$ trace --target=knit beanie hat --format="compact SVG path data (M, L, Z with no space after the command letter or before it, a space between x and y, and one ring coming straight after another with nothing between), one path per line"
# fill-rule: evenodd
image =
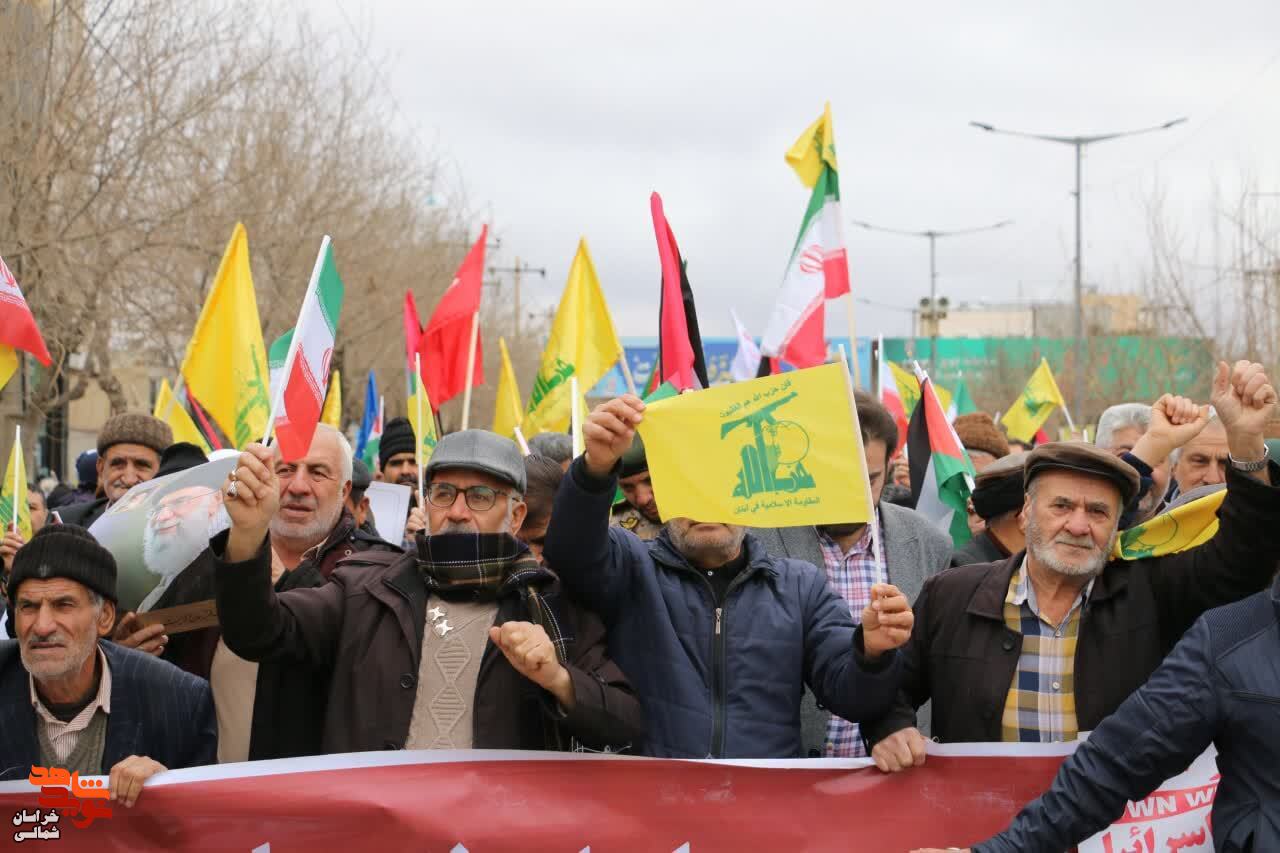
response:
M379 447L378 462L380 469L384 469L386 465L396 454L407 453L415 454L416 449L416 442L412 426L407 418L399 417L386 423Z
M173 441L172 430L167 423L149 415L141 413L124 413L110 418L103 426L98 434L97 448L99 456L105 455L106 451L114 445L127 443L140 445L151 449L160 455Z
M621 478L629 477L644 472L649 468L644 444L638 432L637 432L630 447L622 456L620 460L620 467L618 475Z
M29 579L65 578L79 582L112 602L116 602L117 565L114 556L105 548L84 528L69 524L50 524L35 533L31 540L18 549L14 557L7 589L10 602L15 601L15 596L22 582Z
M98 456L97 449L83 451L77 458L75 465L79 487L86 490L91 491L95 489L97 484L97 476L96 463Z
M1009 454L1010 448L1007 438L999 430L991 416L984 412L973 412L956 417L953 423L954 428L964 448L988 453L997 458L1001 458Z

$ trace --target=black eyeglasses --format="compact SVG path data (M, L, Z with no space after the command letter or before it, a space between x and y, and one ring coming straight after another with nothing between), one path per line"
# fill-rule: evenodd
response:
M495 505L499 495L513 496L509 493L498 491L488 486L476 485L462 489L452 484L440 482L427 485L427 498L432 505L446 509L452 507L460 492L465 495L466 504L471 510L479 512L490 509Z

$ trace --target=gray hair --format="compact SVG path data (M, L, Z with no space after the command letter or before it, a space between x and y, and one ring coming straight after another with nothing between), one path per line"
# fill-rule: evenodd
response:
M1114 450L1114 433L1119 430L1135 427L1144 432L1149 428L1151 420L1151 406L1143 403L1124 403L1111 406L1103 412L1098 422L1095 445L1106 450Z
M316 427L317 431L324 431L336 436L340 450L342 482L348 482L352 481L354 452L348 439L341 431L327 424L319 423Z
M528 443L531 452L551 459L560 464L570 461L573 457L573 448L571 436L563 433L549 432L542 432L528 439Z

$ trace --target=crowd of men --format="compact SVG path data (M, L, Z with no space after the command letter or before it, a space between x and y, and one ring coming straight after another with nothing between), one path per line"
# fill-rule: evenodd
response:
M1209 404L1165 394L1153 404L1123 403L1102 413L1095 442L1052 442L1021 449L986 414L963 415L954 426L978 473L968 515L973 541L953 551L950 535L905 504L898 425L873 396L854 394L874 509L866 522L762 530L662 515L637 429L646 405L630 394L597 406L583 426L585 452L574 458L568 435L533 435L527 456L508 438L478 429L444 435L421 471L412 428L403 418L386 424L375 472L356 460L343 433L320 425L306 457L285 463L274 446L251 445L241 452L211 506L225 521L201 528L200 552L157 593L150 609L213 599L218 625L170 635L162 623L118 610L116 558L86 530L142 482L204 464L206 456L149 415L119 414L102 427L91 466L78 459L82 493L29 491L33 537L9 529L0 545L10 640L0 642L0 779L24 778L32 765L110 776L112 799L130 806L155 772L204 764L370 750L494 748L608 752L682 758L870 757L883 772L905 772L927 761L927 742L1059 742L1092 731L1042 797L1027 805L1006 832L975 847L983 851L1064 850L1112 822L1127 799L1142 796L1216 742L1223 779L1213 811L1218 850L1280 850L1280 583L1280 539L1268 526L1280 517L1280 472L1265 441L1277 394L1260 365L1218 365ZM1173 507L1224 489L1215 532L1199 545L1137 559L1115 558L1119 533ZM374 479L414 488L402 542L385 542L375 532L365 491Z

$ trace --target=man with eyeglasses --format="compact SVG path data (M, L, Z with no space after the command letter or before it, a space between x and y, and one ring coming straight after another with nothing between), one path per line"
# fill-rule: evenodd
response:
M522 455L511 440L483 430L467 430L442 437L425 471L428 524L417 536L416 553L392 556L369 552L344 560L323 587L278 593L271 588L268 532L280 498L270 449L250 444L223 488L232 529L210 543L218 562L216 586L224 640L233 652L249 660L283 663L313 671L328 686L323 718L323 753L392 749L510 748L621 750L644 735L641 705L620 670L606 657L604 629L596 616L576 608L560 594L558 579L515 538L526 516L526 475Z

